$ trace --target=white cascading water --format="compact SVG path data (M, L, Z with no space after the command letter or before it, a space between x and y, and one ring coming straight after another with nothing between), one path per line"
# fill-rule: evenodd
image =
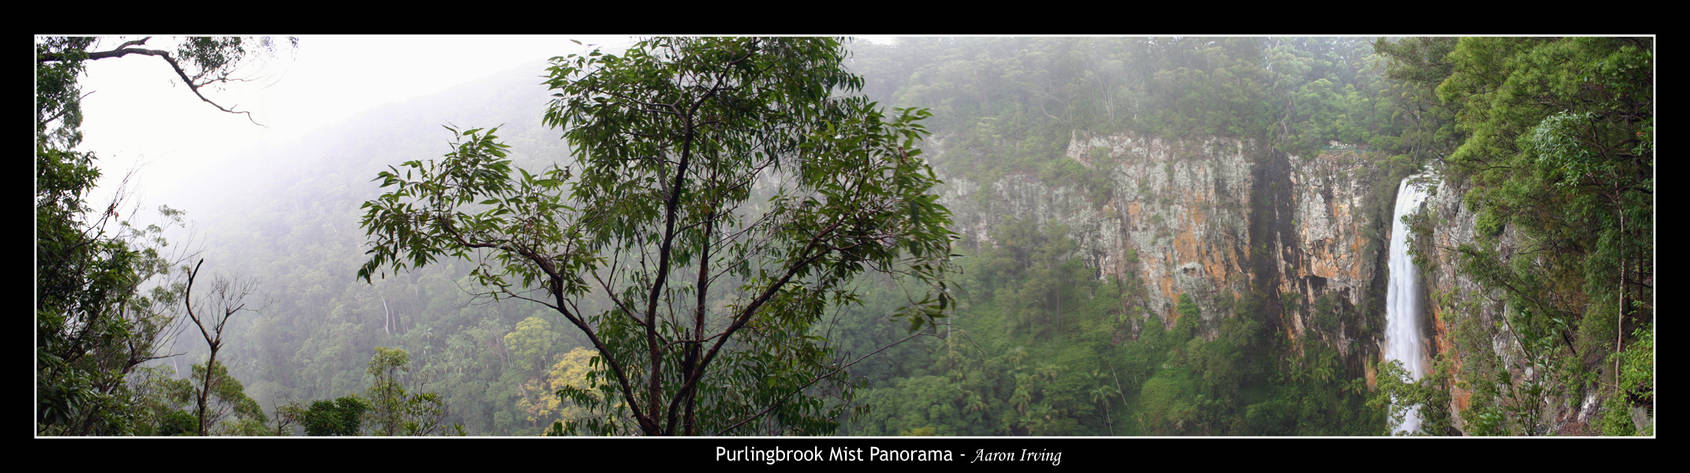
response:
M1420 339L1419 274L1414 262L1408 252L1408 229L1402 217L1418 210L1427 196L1426 184L1411 183L1417 176L1411 176L1400 183L1392 220L1388 267L1390 276L1386 301L1387 317L1385 349L1385 359L1400 361L1413 380L1418 380L1426 373L1426 363ZM1421 422L1418 406L1412 406L1401 424L1394 428L1394 433L1418 432Z

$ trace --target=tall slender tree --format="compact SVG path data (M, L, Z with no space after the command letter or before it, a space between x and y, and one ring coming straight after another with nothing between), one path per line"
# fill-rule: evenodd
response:
M223 335L227 322L237 313L246 309L245 298L252 293L253 287L250 283L243 283L221 278L213 281L210 295L214 311L206 314L203 303L201 312L195 313L192 294L193 286L203 262L202 258L188 274L184 302L187 314L207 344L209 352L202 381L196 394L197 415L200 435L208 435L209 424L206 415L207 404L210 396L216 390L214 374L224 369L217 364L217 355L223 344Z

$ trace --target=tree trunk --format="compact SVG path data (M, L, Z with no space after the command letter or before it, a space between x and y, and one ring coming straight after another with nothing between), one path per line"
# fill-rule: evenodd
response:
M197 401L199 436L208 436L208 428L205 417L206 407L211 385L213 369L215 365L217 347L213 346L211 350L202 384Z
M1625 245L1628 239L1626 232L1623 199L1617 203L1620 238L1619 249L1619 306L1616 318L1616 343L1614 351L1614 368L1613 373L1617 394L1625 389L1620 384L1620 355L1624 336L1623 323L1626 316L1627 302L1627 266L1625 256Z

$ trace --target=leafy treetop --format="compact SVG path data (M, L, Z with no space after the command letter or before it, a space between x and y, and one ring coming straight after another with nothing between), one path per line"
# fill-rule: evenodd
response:
M949 213L931 190L938 180L916 147L927 111L904 109L888 115L863 97L835 95L861 89L862 79L843 70L844 50L838 40L825 38L662 38L640 42L620 56L596 51L552 59L547 82L554 92L543 122L560 129L572 148L572 163L534 173L512 168L495 129L454 130L453 151L440 160L410 161L377 175L387 193L364 204L369 258L357 275L366 280L386 267L423 266L443 256L474 260L473 274L495 295L541 303L581 331L600 354L592 380L602 396L575 396L577 405L616 399L640 431L649 435L729 432L754 422L767 429L804 433L832 431L837 413L811 394L822 379L844 389L828 348L806 331L828 307L857 301L853 277L870 269L923 284L928 292L899 311L916 330L943 314L949 304L943 278L950 255ZM610 432L619 422L588 423Z

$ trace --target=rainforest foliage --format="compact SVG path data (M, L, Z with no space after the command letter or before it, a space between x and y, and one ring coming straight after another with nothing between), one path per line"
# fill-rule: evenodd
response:
M1649 38L1449 38L1419 41L1426 53L1400 49L1400 75L1422 90L1434 90L1455 131L1454 150L1439 161L1454 190L1463 193L1465 205L1476 214L1474 243L1427 250L1457 253L1459 268L1496 293L1492 300L1447 293L1441 298L1463 330L1454 337L1464 358L1447 360L1457 368L1450 382L1473 393L1470 408L1461 413L1472 434L1551 435L1539 399L1566 399L1568 410L1596 398L1605 399L1600 426L1584 433L1631 434L1638 431L1632 415L1653 408L1653 380L1638 373L1653 373L1652 348L1654 313L1654 44ZM1491 300L1505 303L1504 318L1495 323L1511 334L1533 376L1519 376L1519 369L1488 355L1494 328L1478 323L1475 308Z
M993 234L1007 235L997 246L965 255L956 286L961 294L956 314L931 337L884 356L858 370L868 388L861 392L865 407L844 433L856 435L1372 435L1383 429L1383 414L1366 407L1364 380L1348 374L1337 351L1309 337L1295 342L1263 327L1264 298L1253 294L1229 295L1220 304L1225 314L1203 314L1184 294L1172 324L1163 324L1161 316L1146 316L1144 283L1135 277L1102 279L1072 255L1074 244L1064 228L1041 228L1029 220L1012 220ZM897 332L875 328L877 306L846 310L833 334L847 351L863 351L896 338Z
M1399 87L1384 77L1385 62L1366 40L1338 38L1270 38L1187 37L1168 38L904 38L895 47L858 45L854 66L870 77L868 92L896 104L929 106L936 115L929 127L946 139L945 154L934 159L942 174L989 182L1006 173L1038 173L1047 167L1060 167L1072 132L1129 132L1167 138L1216 137L1267 138L1278 148L1294 154L1313 155L1333 141L1377 148L1397 148L1401 131L1414 118L1393 108Z
M234 213L207 232L245 245L204 250L208 266L236 265L259 280L265 310L233 317L209 371L207 343L164 345L188 297L183 261L164 251L163 227L130 228L115 205L85 201L99 170L95 154L79 149L82 64L106 49L85 38L47 38L36 43L37 432L46 435L196 435L251 435L830 434L851 435L1380 435L1389 432L1391 398L1420 402L1429 434L1544 434L1543 399L1601 399L1593 434L1651 434L1632 419L1653 406L1653 43L1629 38L926 38L886 45L813 38L657 38L628 51L557 57L516 78L498 77L354 118L360 131L306 143L265 183ZM1273 155L1355 151L1378 165L1361 209L1369 254L1382 253L1397 181L1423 169L1437 170L1477 217L1474 244L1418 252L1449 251L1485 291L1431 295L1448 319L1457 357L1441 353L1431 374L1416 383L1386 363L1366 382L1372 354L1334 340L1376 337L1382 321L1382 286L1360 306L1269 292L1180 295L1168 314L1151 309L1152 283L1132 271L1108 277L1081 256L1074 230L1029 215L961 216L966 202L938 197L952 178L989 186L1011 175L1078 190L1099 205L1119 195L1109 177L1065 157L1076 133L1125 133L1169 139L1240 138ZM173 55L220 78L258 44L205 38ZM1492 352L1493 334L1511 332L1528 358L1511 363ZM1282 316L1307 311L1311 336L1288 337ZM952 233L966 224L989 228L991 242ZM426 110L470 127L410 118ZM1452 392L1469 394L1459 414L1448 409ZM1505 304L1502 321L1481 315Z
M187 38L173 52L146 48L150 36L102 50L92 37L48 37L35 42L35 190L35 304L36 426L38 435L165 435L186 432L249 432L252 422L262 426L265 416L214 357L185 374L198 383L173 379L146 364L169 356L167 343L181 330L183 304L191 300L190 283L181 281L185 261L169 251L160 225L133 226L121 215L137 213L123 202L124 189L108 202L92 202L93 188L101 175L96 153L81 149L84 93L80 81L89 61L118 59L131 54L162 58L200 99L225 112L237 113L207 98L200 88L228 81L230 71L246 56L272 50L270 38ZM180 211L162 206L159 211L168 223L181 224ZM194 396L194 415L180 408Z

